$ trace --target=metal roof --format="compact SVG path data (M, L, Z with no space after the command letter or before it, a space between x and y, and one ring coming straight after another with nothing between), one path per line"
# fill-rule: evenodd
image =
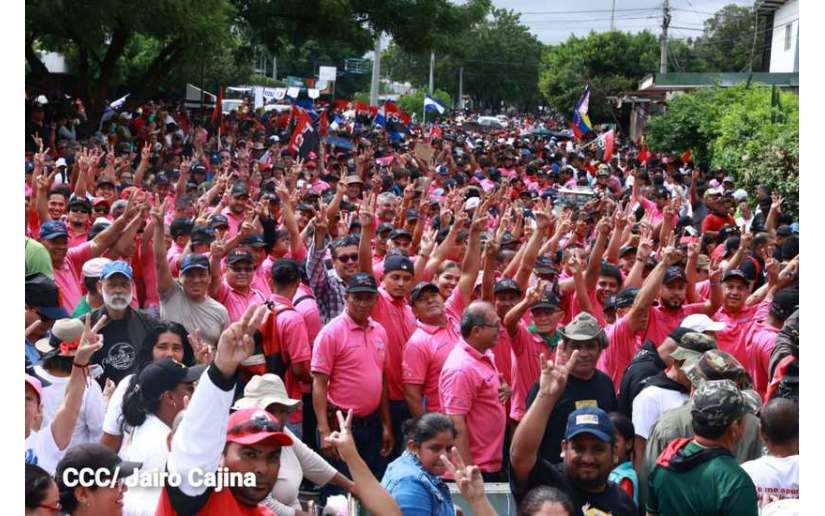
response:
M743 73L680 73L650 74L642 79L639 83L639 90L643 91L656 90L668 90L693 89L717 85L726 86L731 86L747 81L750 74L745 72ZM752 82L788 87L799 87L799 73L778 73L754 72L751 78Z
M755 10L760 14L766 15L772 13L778 9L788 1L786 0L756 0L755 5Z

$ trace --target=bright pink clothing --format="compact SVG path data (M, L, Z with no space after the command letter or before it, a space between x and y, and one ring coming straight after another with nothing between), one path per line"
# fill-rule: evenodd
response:
M271 297L279 313L275 321L275 325L285 362L291 365L305 362L308 368L312 357L307 330L303 316L295 310L282 310L283 306L293 308L292 300L274 293ZM301 384L295 377L291 367L286 370L284 381L290 399L301 399L302 390Z
M515 336L511 338L512 348L512 393L509 417L520 422L526 410L526 401L529 391L538 379L541 373L540 363L541 353L548 353L548 347L540 336L530 332L525 322L519 322Z
M657 207L655 202L649 200L643 197L638 198L639 203L643 208L646 214L651 217L651 226L654 227L664 220L664 212ZM672 218L672 227L676 227L678 223L678 217L674 214Z
M620 318L613 324L608 325L605 330L608 341L608 347L602 351L597 364L597 368L609 376L613 382L617 393L618 391L624 371L642 344L641 332L632 332L629 320L626 316Z
M218 286L213 299L224 305L226 308L229 316L230 322L235 322L241 318L250 304L261 304L266 302L267 298L263 293L256 289L250 288L247 293L243 293L230 287L224 277Z
M160 307L160 302L157 284L156 273L154 263L154 257L152 245L145 247L138 247L137 254L138 252L142 274L142 278L144 285L144 308L153 307L153 306Z
M416 329L416 319L408 302L404 299L394 299L382 285L378 290L378 299L371 313L372 319L381 324L385 330L388 338L387 343L387 352L388 358L386 371L390 400L405 400L402 379L402 366L403 348Z
M473 461L483 472L499 472L502 467L502 451L506 422L505 408L499 399L499 372L496 368L492 354L489 350L483 353L473 348L462 339L453 349L446 359L439 381L439 387L442 410L449 415L464 415Z
M505 381L508 385L512 385L512 343L509 335L503 324L500 324L499 336L496 344L491 350L494 357L496 368L502 375Z
M183 254L184 248L180 246L173 240L170 247L167 251L166 256L167 262L171 262L173 260L179 261L182 254Z
M240 227L244 221L245 216L244 213L237 214L237 215L232 212L228 206L222 210L221 214L227 217L229 226L226 237L228 239L236 235L239 231Z
M251 285L254 288L262 292L267 298L273 294L270 286L269 279L271 276L271 270L273 263L268 256L261 264L261 265L255 268Z
M604 314L603 306L596 296L595 288L594 290L587 290L592 308L592 315L596 318L600 326L604 327L607 323ZM579 305L575 291L574 291L571 304L571 320L577 316L582 310Z
M695 291L701 300L705 300L709 299L711 290L710 280L705 280L695 283Z
M60 292L61 304L65 310L71 313L82 296L81 284L82 268L83 264L92 257L91 245L88 241L78 246L69 248L61 266L53 266L54 280Z
M329 379L327 400L344 410L351 409L357 417L365 417L372 414L379 408L383 385L383 376L387 361L387 333L380 324L370 318L366 328L359 326L345 311L328 323L317 336L312 350L311 371L327 375Z
M311 183L310 191L320 194L329 188L329 184L327 182L323 181L317 178Z
M73 227L68 222L66 223L68 230L68 244L69 248L77 246L82 244L88 241L88 230L75 231Z
M765 319L772 299L767 298L761 304L744 307L735 313L729 313L722 307L713 315L712 319L727 324L724 329L715 333L716 341L718 348L731 354L748 370L748 353L745 346L744 337L747 330L755 321Z
M684 305L677 311L672 311L660 306L650 306L648 314L648 325L642 336L642 340L649 339L658 348L664 340L675 328L679 326L684 318L689 315L702 312L705 307L705 303L696 303Z
M748 358L747 364L743 364L748 371L754 384L754 389L764 398L770 379L768 378L770 357L775 345L775 342L779 329L763 321L759 321L750 328L746 333L743 339L745 348Z
M314 342L315 338L322 329L323 325L317 303L310 288L301 282L292 301L296 309L304 317L307 329L310 345Z
M461 341L460 325L458 320L448 316L446 327L427 325L418 320L417 328L404 347L402 364L403 376L403 384L422 385L422 395L425 399L426 412L440 412L441 408L439 392L439 378L444 364L448 356L457 343Z

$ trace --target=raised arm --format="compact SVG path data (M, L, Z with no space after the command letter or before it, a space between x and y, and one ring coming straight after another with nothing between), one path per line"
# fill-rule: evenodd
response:
M537 225L524 249L519 268L515 275L514 280L522 289L526 288L535 265L541 245L542 240L546 237L551 221L549 210L545 209L535 211Z
M587 264L587 268L584 275L585 285L589 292L595 289L601 269L601 263L607 244L608 235L611 229L609 219L605 217L598 222L596 228L597 236Z
M640 290L631 308L628 313L629 323L633 332L641 331L645 326L649 309L658 294L667 269L675 260L676 256L675 248L668 247L663 250L662 259L644 281Z
M168 200L161 201L160 197L156 196L155 204L150 210L150 216L153 221L153 247L154 261L156 276L158 293L161 297L171 288L174 280L172 276L170 268L166 258L166 250L164 232L164 216Z
M631 215L630 210L631 204L628 202L624 210L616 209L614 215L614 227L608 244L606 253L607 257L607 262L613 264L618 264L619 258L619 251L624 239L624 230L628 225L628 221Z
M461 293L464 301L467 302L471 299L473 290L481 265L481 235L490 220L487 211L491 197L481 203L475 214L472 222L470 228L467 247L462 264L461 273L457 287Z
M511 338L516 336L518 328L518 324L528 309L540 300L546 287L545 283L541 282L540 283L527 289L526 295L512 308L506 314L503 321L503 324Z
M360 207L358 215L361 226L361 232L359 242L358 256L359 262L359 271L374 275L372 263L372 241L374 237L374 230L373 226L374 220L374 210L375 196L371 193Z

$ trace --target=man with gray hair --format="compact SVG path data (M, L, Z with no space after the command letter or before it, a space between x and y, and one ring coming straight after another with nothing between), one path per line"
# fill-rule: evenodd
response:
M382 192L377 197L376 216L379 224L383 222L393 223L396 216L396 209L397 197L391 192Z

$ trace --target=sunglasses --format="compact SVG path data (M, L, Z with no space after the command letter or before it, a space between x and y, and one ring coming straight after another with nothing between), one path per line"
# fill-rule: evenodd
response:
M263 419L254 419L234 426L227 432L231 434L248 433L251 431L259 431L278 432L282 431L281 426L275 422Z
M104 213L108 212L108 209L105 207L95 207L94 206L93 211L99 213Z
M80 212L81 213L89 214L92 212L91 211L84 208L78 207L73 207L69 209L70 214L71 213L76 213Z
M351 262L355 262L359 259L357 254L352 254L350 255L341 255L336 257L336 259L343 263Z

